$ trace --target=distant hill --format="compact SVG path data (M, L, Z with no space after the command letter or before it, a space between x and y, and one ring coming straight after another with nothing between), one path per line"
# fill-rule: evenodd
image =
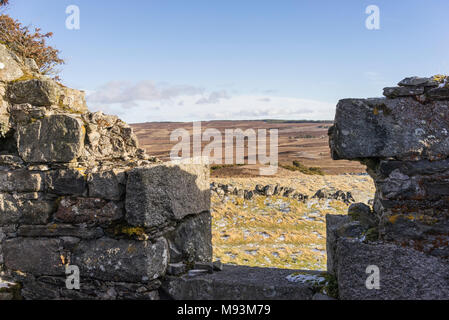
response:
M202 132L209 128L214 128L220 131L224 137L225 129L255 129L278 129L279 136L279 164L291 164L293 160L298 160L307 167L321 167L326 174L356 173L365 172L364 167L355 162L343 161L333 161L330 156L327 131L333 122L325 120L320 121L300 120L275 120L267 119L265 120L230 120L208 121L201 122ZM183 128L192 133L192 122L149 122L147 123L135 124L131 125L138 137L141 147L145 148L150 155L158 157L164 160L169 160L170 151L177 142L170 142L170 135L175 129ZM252 166L237 166L233 168L227 167L216 172L219 176L250 174ZM247 158L247 143L245 143L245 155ZM203 147L209 143L203 141Z

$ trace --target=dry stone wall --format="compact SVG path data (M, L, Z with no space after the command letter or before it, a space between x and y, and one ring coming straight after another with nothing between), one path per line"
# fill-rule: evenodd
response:
M172 264L183 265L186 269L199 262L211 262L212 256L209 175L209 168L203 165L175 164L163 164L145 154L139 146L131 127L116 117L88 111L83 92L68 88L30 69L27 64L0 44L0 61L3 67L0 71L0 273L0 298L49 299L157 299L161 281ZM81 285L79 290L69 290L66 286L66 266L79 267Z
M413 77L402 80L397 87L385 88L384 92L385 98L341 100L337 106L335 124L329 129L331 151L334 159L356 160L366 164L368 172L375 181L376 191L373 208L360 204L350 206L348 216L327 216L328 246L328 270L337 277L341 299L449 299L449 268L447 264L449 255L449 82L446 76L435 76L430 78ZM380 273L380 288L368 289L365 282L367 278L366 268L371 265L378 266Z

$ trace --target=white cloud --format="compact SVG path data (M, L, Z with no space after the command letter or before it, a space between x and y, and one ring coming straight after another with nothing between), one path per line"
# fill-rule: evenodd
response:
M204 97L197 101L196 104L216 104L220 102L220 100L225 99L230 99L230 98L229 94L225 91L220 91L216 92L212 92L208 97Z
M136 83L132 83L120 81L116 81L114 82L110 82L104 85L97 90L88 95L89 102L101 104L106 104L123 103L125 108L127 103L131 103L130 107L134 106L132 102L139 101L153 101L168 100L185 95L196 95L204 92L204 89L192 86L184 85L176 85L172 86L166 85L157 85L152 81L143 81Z
M186 85L182 86L156 85L152 82L147 81L134 84L119 82L110 82L96 91L88 91L87 98L90 110L95 111L101 110L109 114L117 114L124 120L130 123L158 121L241 120L268 119L293 119L328 120L334 118L335 104L326 102L289 97L270 96L266 94L231 95L226 91L216 91L208 92L204 89Z

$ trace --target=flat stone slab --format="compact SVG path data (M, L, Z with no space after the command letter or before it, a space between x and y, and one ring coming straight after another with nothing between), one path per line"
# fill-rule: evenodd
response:
M204 165L196 164L181 164L177 165L169 164L155 165L148 167L136 168L128 172L128 178L126 188L126 221L133 226L156 227L166 224L169 220L178 221L189 215L199 214L206 211L210 211L210 195L209 174L209 167Z
M346 99L339 101L336 111L335 124L329 131L332 156L334 160L343 159L354 160L366 158L393 158L397 160L443 160L449 156L449 101L435 101L431 103L423 104L410 97L393 99L378 98L370 99Z
M32 163L63 162L70 162L79 156L84 145L84 138L85 130L82 121L72 116L64 115L52 115L24 126L20 126L16 134L17 144L19 154L24 161Z
M0 43L0 81L11 81L19 78L23 76L23 72L18 64L11 55L6 46Z
M312 283L303 283L297 280L298 278L297 274L305 275L304 278L311 279L320 278L322 272L316 271L309 271L253 267L224 265L223 270L212 274L202 274L195 276L185 275L181 277L177 277L167 276L165 281L162 286L163 290L172 298L176 300L313 300L314 292Z
M337 244L337 273L339 292L339 298L343 300L401 300L405 299L416 300L449 300L449 268L445 260L430 256L415 250L390 244L365 244L355 240L340 238ZM378 287L365 285L375 279L369 277L374 275L372 266L378 267Z

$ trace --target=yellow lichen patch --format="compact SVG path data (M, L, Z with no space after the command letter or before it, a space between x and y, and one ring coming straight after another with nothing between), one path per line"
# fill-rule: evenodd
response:
M127 252L131 254L136 252L137 250L135 246L130 245L127 250Z
M36 77L28 73L24 73L20 78L16 79L13 81L11 82L15 83L13 82L18 82L32 80L37 79Z
M434 75L432 78L433 80L441 83L445 81L446 80L448 76L443 75L439 74L438 75Z
M149 236L145 233L145 229L141 227L134 227L123 225L116 225L114 229L114 234L117 235L125 235L132 238L134 237L140 240L148 240Z
M379 111L377 107L375 107L373 111L374 116L375 115L378 115L379 113Z
M395 215L388 217L388 221L392 224L396 223L399 218L402 215L396 214L398 215Z
M78 167L74 169L79 172L79 173L85 177L87 177L86 170L87 170L86 168Z

